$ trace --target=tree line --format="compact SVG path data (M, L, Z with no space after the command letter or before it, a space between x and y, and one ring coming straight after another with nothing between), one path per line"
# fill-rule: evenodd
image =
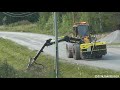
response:
M97 32L107 32L112 31L118 29L120 29L120 12L58 12L58 21L59 29L64 29L65 31L66 32L72 29L72 27L74 23L74 22L78 22L85 21L89 23L90 25L90 29ZM49 24L48 28L49 27L51 26L52 29L52 23L53 23L51 18L53 17L51 17L52 13L50 12L41 12L41 17L39 19L39 23L41 28L44 29L45 29L45 25L47 27L49 21L50 26ZM50 25L50 20L51 20L51 24Z
M90 25L90 29L97 32L107 32L112 31L118 29L120 29L120 12L58 12L57 15L58 20L58 24L59 32L64 33L68 32L72 30L72 27L75 21L76 22L85 21L89 23ZM12 17L5 14L1 12L0 13L0 25L3 25L4 23L9 24L23 20L27 20L33 23L36 22L40 30L48 30L52 31L53 29L53 12L38 12L32 15L24 17ZM17 14L21 12L13 12L13 13Z
M31 14L32 12L29 13L25 12L8 12L10 13L6 12L0 12L0 25L7 24L7 25L13 23L24 20L27 20L31 22L37 22L39 18L39 13L35 13ZM27 16L27 14L28 14L28 15Z

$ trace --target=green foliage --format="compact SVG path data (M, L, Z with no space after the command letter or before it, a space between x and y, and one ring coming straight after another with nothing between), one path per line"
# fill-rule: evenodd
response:
M72 14L71 16L68 12L67 14L62 16L62 20L61 25L58 29L59 29L59 35L61 36L62 35L66 35L70 33L71 33L73 24L73 20L72 22L73 18L72 20Z
M14 26L24 25L28 25L33 24L27 20L24 20L20 21L7 25L13 27L11 26L15 27Z
M58 23L59 35L64 35L68 34L72 32L72 26L74 22L86 21L87 22L90 24L90 29L96 32L97 33L109 32L120 28L120 19L119 21L120 15L119 15L120 13L118 12L59 12L57 13L58 15ZM51 12L47 12L49 13L45 12L45 14L43 11L42 14L43 18L40 17L38 25L40 25L41 29L42 30L46 30L48 33L48 31L51 32L53 25L52 22L53 24L53 16ZM49 33L51 34L53 33ZM41 22L43 23L40 23Z
M26 20L30 22L37 22L39 19L39 13L35 13L28 16L22 17L12 17L3 13L4 12L0 12L0 25L3 25L4 23L7 24L15 23L16 22ZM12 12L10 13L17 14L26 13L24 12ZM32 11L32 13L33 13L33 12Z
M31 57L29 56L33 57L36 53L35 51L32 51L27 48L17 44L11 41L4 39L0 38L0 78L41 78L46 77L46 72L44 70L40 70L40 67L38 71L37 69L31 70L26 70L29 58ZM48 62L44 63L42 63L47 69L46 65L49 66L49 71L50 69L50 65L51 65L49 61L49 64L47 64ZM41 62L44 62L46 58L45 56L40 56L42 57L38 60L42 61L40 59L44 60ZM48 77L50 77L49 72L48 70L47 78Z
M53 33L53 18L52 13L49 18L44 27L44 30L49 31L47 32Z
M3 61L5 62L0 62L0 78L14 78L15 76L16 71L13 67L8 64L6 60Z
M120 13L118 12L57 12L58 26L59 31L59 35L66 35L71 33L72 31L72 27L74 22L86 21L87 22L90 24L90 29L98 33L110 32L111 31L118 29L120 29L120 22L119 17L120 19ZM6 15L1 12L0 13L0 25L1 25L5 24L3 25L9 24L13 26L20 25L19 21L20 22L21 21L23 22L20 23L25 23L22 21L24 21L33 22L37 23L37 28L32 32L36 32L37 29L37 33L51 34L52 35L54 34L53 21L53 12L39 12L27 17L19 18L11 17ZM13 13L17 13L19 12L15 12ZM10 24L13 23L15 24ZM28 22L27 24L29 24Z

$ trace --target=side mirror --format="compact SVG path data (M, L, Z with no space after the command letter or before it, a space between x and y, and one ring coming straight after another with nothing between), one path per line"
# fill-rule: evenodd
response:
M96 31L92 30L91 30L90 34L96 34Z
M92 43L93 42L96 42L97 40L96 35L93 35L91 38Z

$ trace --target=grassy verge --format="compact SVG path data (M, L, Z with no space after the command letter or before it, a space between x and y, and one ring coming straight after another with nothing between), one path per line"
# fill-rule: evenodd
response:
M31 32L38 33L37 26L36 24L27 24L23 25L10 25L0 26L0 31L7 31L14 32L12 31L19 32Z
M53 35L53 30L43 30L39 29L38 23L37 25L36 23L34 24L30 23L32 24L23 24L17 25L15 24L17 23L13 24L2 26L4 25L0 26L0 31L4 31L15 32L29 32L33 33L44 34Z
M32 24L34 23L24 24L19 24L17 23L19 22L8 25L2 26L4 25L0 26L0 31L4 31L15 32L28 32L41 34L54 35L54 29L52 28L53 29L46 28L48 29L44 28L46 29L41 29L39 25L36 23ZM59 32L59 36L68 35L72 33L72 30L66 29L67 28L63 29L65 28L60 28L58 32Z
M120 43L109 43L111 44L107 44L110 45L120 45Z
M44 69L37 65L34 65L28 72L26 69L28 62L28 60L29 58L34 56L36 52L28 49L27 48L17 44L11 41L0 38L0 77L3 78L53 78L55 77L54 70L54 57L52 57L48 55L47 56L42 54L38 59L37 62L42 64L44 67ZM96 74L97 75L120 75L120 72L116 72L111 70L96 68L83 65L72 64L65 62L60 61L59 68L59 77L62 78L94 78Z
M28 62L29 58L31 55L35 55L35 52L28 49L27 48L17 44L8 40L2 39L0 37L0 77L10 78L12 77L16 78L20 77L25 78L29 78L34 77L32 78L36 77L34 78L40 77L44 77L43 74L43 72L36 74L35 71L27 71L26 69ZM45 59L43 58L45 57L41 58L41 59Z
M24 23L20 23L19 25L19 22L14 23L9 25L2 26L4 25L0 26L0 31L4 31L15 32L28 32L41 34L54 35L54 30L53 29L49 29L48 27L48 29L44 28L46 29L41 29L39 25L36 23L32 24L34 23L26 23L28 24ZM58 33L59 31L59 36L72 35L72 28L68 27L70 28L63 27L61 28L59 28ZM106 32L103 34L99 33L97 36L97 39L103 38L104 37L110 33Z

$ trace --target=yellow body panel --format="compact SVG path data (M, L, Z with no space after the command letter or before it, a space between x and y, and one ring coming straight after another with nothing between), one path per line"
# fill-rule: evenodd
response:
M82 49L86 49L90 47L95 45L96 46L102 45L106 45L106 42L96 42L92 43L85 43L80 45L81 50Z

